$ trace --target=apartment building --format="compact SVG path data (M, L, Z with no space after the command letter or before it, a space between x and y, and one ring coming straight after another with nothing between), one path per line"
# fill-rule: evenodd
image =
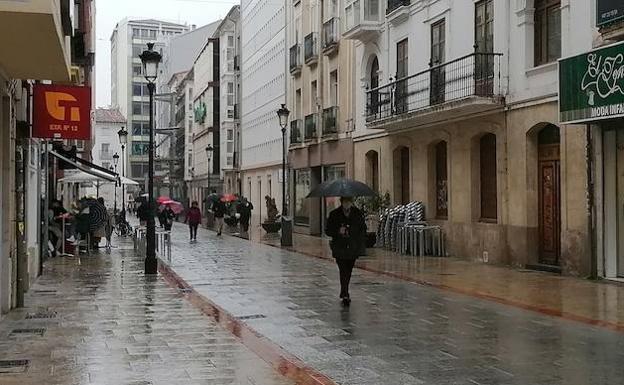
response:
M282 135L278 117L276 112L285 101L287 65L286 61L287 55L285 40L286 5L289 1L257 0L241 0L241 37L240 46L242 54L241 67L241 173L242 193L254 204L253 222L257 224L262 221L265 210L264 196L274 197L278 208L282 206L282 188L283 178L281 170L282 158Z
M111 43L111 100L112 106L118 108L123 115L127 117L129 129L127 159L129 166L129 176L145 187L148 170L149 120L149 93L146 80L142 74L142 67L139 55L147 48L146 44L150 42L155 43L155 49L164 52L172 37L189 31L189 26L164 21L148 19L144 20L126 18L118 23L114 30L110 39ZM157 174L161 166L156 164Z
M219 57L220 107L220 135L219 152L212 155L220 157L220 178L225 193L241 193L240 178L240 109L241 105L240 100L240 28L240 6L234 6L217 28L213 38L219 39L220 53Z
M193 89L192 98L194 117L192 128L192 162L190 180L188 185L189 197L192 201L203 202L212 189L222 191L220 175L221 166L220 147L220 121L221 105L220 94L220 38L210 37L200 52L194 63L192 71L193 75Z
M188 78L194 62L201 50L220 24L220 20L198 28L191 24L191 31L178 35L171 36L163 51L163 56L156 88L156 127L160 130L169 129L169 131L156 135L156 160L159 166L156 188L159 195L164 195L181 202L187 202L188 198L185 174L191 166L188 157L192 151L190 126L192 122L192 102L191 98L192 86L188 87Z
M357 82L355 68L355 41L343 38L342 32L344 24L345 10L339 1L288 1L287 44L289 50L287 92L288 107L291 112L289 158L292 179L291 186L291 208L296 231L316 235L320 235L329 212L339 204L337 198L306 198L309 192L320 183L342 177L354 177L352 132L354 128L355 100L354 93Z
M391 195L394 205L416 200L424 202L428 222L442 226L446 234L449 254L467 259L583 275L590 272L590 249L587 208L586 126L559 123L557 59L591 48L596 26L588 19L595 14L595 1L573 0L496 1L350 0L344 2L345 24L343 36L356 41L357 115L354 137L355 176Z

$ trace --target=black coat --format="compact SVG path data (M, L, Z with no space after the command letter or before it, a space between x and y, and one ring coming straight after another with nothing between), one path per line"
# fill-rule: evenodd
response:
M349 217L346 216L342 207L339 207L331 212L328 219L326 229L326 235L332 237L331 246L333 257L337 259L356 259L360 256L365 254L366 236L367 231L364 216L360 210L356 207L351 207ZM343 225L347 228L347 234L344 236L340 234L340 229Z

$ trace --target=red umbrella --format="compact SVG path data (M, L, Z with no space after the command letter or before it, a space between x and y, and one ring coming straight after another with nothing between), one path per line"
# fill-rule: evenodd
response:
M160 205L160 204L164 204L165 201L172 201L170 197L164 196L160 196L162 197L157 198L156 202Z
M160 204L165 205L170 207L175 214L179 214L184 211L184 209L183 205L179 202L170 199L168 200L161 201Z
M222 202L232 202L237 200L237 196L233 194L226 194L222 196L221 199Z

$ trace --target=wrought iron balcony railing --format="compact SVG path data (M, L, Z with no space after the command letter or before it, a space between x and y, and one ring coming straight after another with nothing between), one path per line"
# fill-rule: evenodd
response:
M323 110L323 136L332 135L332 134L338 134L339 111L339 107L333 106Z
M302 64L301 57L301 48L299 44L294 44L290 49L290 55L289 68L291 73L294 74L300 71L301 69Z
M310 64L315 63L318 59L318 50L317 33L313 32L305 36L304 43L304 58L306 64Z
M490 97L501 96L501 53L473 53L446 63L435 65L424 71L414 74L367 91L366 120L372 122L385 119L406 113L410 113L437 105L474 96L481 97Z
M334 17L323 23L323 38L322 40L324 53L325 52L333 51L337 47L340 37L339 18Z
M301 119L297 119L290 122L290 144L292 145L301 144L302 142L302 129L303 123Z
M305 117L305 133L304 140L306 141L310 141L316 139L318 135L317 134L317 122L318 118L316 113L312 113L314 114L310 114Z

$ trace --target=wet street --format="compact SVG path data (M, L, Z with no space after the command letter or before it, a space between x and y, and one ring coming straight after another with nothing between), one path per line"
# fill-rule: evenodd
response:
M235 317L244 317L246 325L314 369L343 385L412 384L448 385L453 384L514 384L521 385L624 384L624 334L613 331L421 285L356 269L351 292L353 303L348 310L339 306L336 268L332 262L230 237L219 238L201 229L201 242L189 246L185 228L179 225L175 230L172 267L178 276L208 301Z
M146 279L142 273L143 263L127 242L107 255L104 251L95 256L52 260L27 298L28 308L12 313L0 323L0 384L122 384L137 385L180 384L331 384L352 385L394 384L461 385L577 385L624 384L624 334L604 328L596 327L357 269L351 286L352 306L346 309L339 306L337 273L333 262L227 236L221 237L200 228L199 243L189 244L186 226L177 223L173 232L173 258L169 267L163 266L159 279Z
M26 300L29 308L14 312L0 322L0 385L81 385L85 384L110 385L197 385L201 384L284 385L293 383L276 373L264 362L243 345L230 333L190 305L179 291L169 286L160 278L148 281L142 273L143 261L134 256L132 244L126 244L108 255L103 251L92 257L57 259L48 263L45 273L31 290Z

